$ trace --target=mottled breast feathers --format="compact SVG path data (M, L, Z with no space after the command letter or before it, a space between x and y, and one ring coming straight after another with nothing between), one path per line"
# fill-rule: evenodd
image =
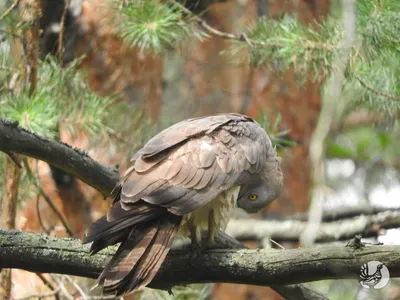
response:
M131 158L132 166L124 175L120 199L122 207L128 209L130 204L142 199L147 202L165 207L171 212L177 215L184 215L206 204L223 191L228 189L235 185L240 185L249 181L252 175L258 173L263 169L266 159L276 154L266 133L255 121L245 116L234 114L224 114L215 116L191 119L178 123L161 132L154 137L140 150Z

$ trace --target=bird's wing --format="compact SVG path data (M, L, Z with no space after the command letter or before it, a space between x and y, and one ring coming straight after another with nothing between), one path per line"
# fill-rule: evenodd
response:
M121 191L121 205L127 209L129 204L136 202L142 199L149 203L165 207L171 212L178 215L182 215L190 212L214 199L219 193L230 188L235 185L239 185L249 180L250 176L261 171L268 156L276 154L265 131L253 120L247 117L235 114L225 114L217 116L192 119L178 123L161 132L149 141L132 159L132 166L125 174Z

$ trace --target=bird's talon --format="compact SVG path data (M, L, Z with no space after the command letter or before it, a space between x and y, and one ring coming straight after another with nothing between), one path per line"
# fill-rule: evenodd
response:
M199 255L200 256L204 249L205 248L203 243L197 242L191 244L191 259L194 260L198 259Z

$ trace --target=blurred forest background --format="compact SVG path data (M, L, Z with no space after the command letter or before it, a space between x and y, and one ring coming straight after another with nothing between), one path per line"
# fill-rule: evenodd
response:
M306 233L295 240L274 236L274 240L288 248L322 242L312 232L320 222L356 222L360 215L371 215L400 208L400 131L398 118L400 105L400 4L398 0L279 0L174 1L150 0L1 0L0 5L0 117L19 121L21 126L46 137L62 141L84 150L102 164L125 170L133 153L154 134L173 123L187 118L225 112L243 113L257 119L266 129L283 159L285 179L283 196L258 216L247 216L238 210L236 218L304 220ZM37 160L21 157L22 170L4 154L0 152L1 227L43 232L53 235L81 237L89 224L103 214L110 204L100 193L60 170ZM61 283L69 293L59 293L61 298L87 298L92 281L87 279L3 270L0 294L19 298L47 292ZM230 299L283 299L269 288L228 284L217 284L174 289L175 295L149 290L126 299ZM379 291L363 290L357 282L340 280L311 283L312 287L328 295L329 299L400 299L400 282L392 279L389 286ZM366 227L323 242L347 241L359 233L388 244L400 244L399 219L389 224L385 219L373 222ZM247 241L250 247L277 247L267 239ZM236 230L233 224L228 230L233 236ZM307 223L309 207L311 222Z

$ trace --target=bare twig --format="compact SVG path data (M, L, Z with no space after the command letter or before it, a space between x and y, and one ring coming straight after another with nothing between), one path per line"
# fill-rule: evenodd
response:
M272 239L269 239L270 241L271 242L277 246L282 249L285 249L285 247L284 247L280 244Z
M70 276L66 275L64 275L63 278L65 278L67 281L71 283L71 284L81 296L81 299L86 300L88 299L87 295L85 293L81 288Z
M18 158L15 154L9 152L5 152L10 158L18 167L19 168L21 169L22 167L21 163Z
M51 231L51 230L46 228L43 222L41 215L39 206L40 200L40 191L37 195L36 204L37 218L38 216L39 225L40 225L42 229L45 233L50 235Z
M29 177L31 178L39 192L42 195L46 202L50 207L56 215L59 218L67 233L73 238L74 234L72 230L67 221L50 198L47 195L41 187L39 183L37 181L32 171L26 158L24 158L23 161Z
M58 49L57 51L60 62L62 62L63 46L64 37L65 25L66 18L71 2L71 0L66 0L65 6L63 12L60 22L60 29L58 37Z
M57 282L58 286L59 287L61 292L62 292L66 299L70 300L74 300L74 298L68 291L68 290L61 279L57 275L53 274L49 274L54 281Z
M54 294L55 300L60 300L59 292L60 290L58 286L54 286L44 275L40 273L36 273L36 274L49 289L54 292Z
M11 13L13 9L17 7L20 1L21 0L15 0L9 8L7 9L6 10L0 17L0 21L1 21Z

